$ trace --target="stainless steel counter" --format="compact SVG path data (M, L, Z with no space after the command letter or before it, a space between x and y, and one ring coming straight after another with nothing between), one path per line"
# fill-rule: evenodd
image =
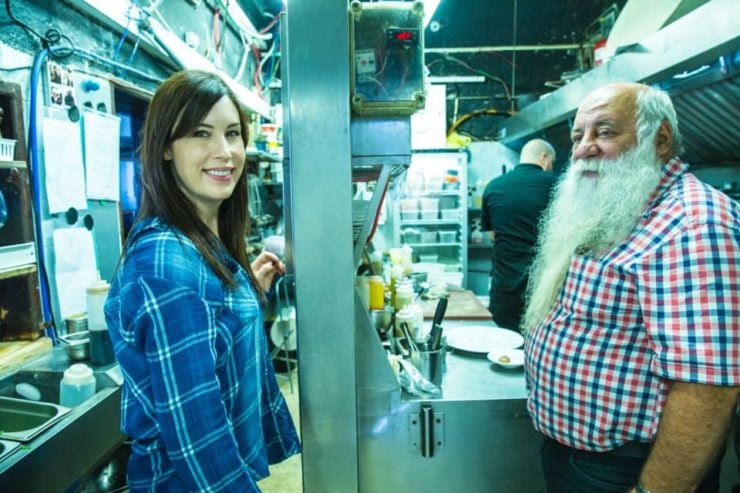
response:
M412 482L414 491L456 492L525 491L535 493L544 491L539 452L541 437L534 429L526 409L526 389L523 368L508 370L493 365L484 354L462 352L455 350L448 353L440 397L421 397L401 391L368 317L363 313L357 315L358 331L358 397L360 485L359 491L391 493L408 491ZM489 321L443 321L445 329L462 325L495 325Z
M485 354L467 353L452 349L447 355L446 364L447 368L443 375L442 386L443 398L447 400L487 400L526 399L526 392L523 368L505 369L491 363L487 358Z
M526 399L527 395L523 367L510 369L506 369L489 361L485 353L473 353L449 348L446 357L446 370L443 375L442 386L442 400L493 400ZM482 321L468 320L453 320L444 322L444 330L465 326L484 326L497 327L494 323L489 320ZM421 400L421 398L414 396L406 395L405 399ZM424 324L426 333L431 328L428 322Z

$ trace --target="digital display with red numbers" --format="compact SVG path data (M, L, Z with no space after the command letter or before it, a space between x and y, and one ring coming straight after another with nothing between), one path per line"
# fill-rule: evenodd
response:
M389 28L387 31L387 44L389 45L406 46L418 44L418 29L400 28Z

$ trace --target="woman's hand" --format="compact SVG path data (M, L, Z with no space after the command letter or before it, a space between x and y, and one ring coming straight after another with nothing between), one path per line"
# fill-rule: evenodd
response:
M264 251L251 263L251 267L257 281L264 292L268 292L276 275L281 275L285 273L285 264L274 254L268 251Z

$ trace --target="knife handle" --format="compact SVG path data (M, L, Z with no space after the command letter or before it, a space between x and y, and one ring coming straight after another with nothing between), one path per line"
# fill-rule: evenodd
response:
M441 297L438 302L433 320L433 325L441 325L443 318L447 308L448 301L447 297Z

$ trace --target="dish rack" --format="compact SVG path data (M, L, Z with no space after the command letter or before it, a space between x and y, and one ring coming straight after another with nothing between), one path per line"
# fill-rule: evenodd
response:
M8 139L0 138L0 161L13 161L14 157L15 146L17 141L13 139Z

